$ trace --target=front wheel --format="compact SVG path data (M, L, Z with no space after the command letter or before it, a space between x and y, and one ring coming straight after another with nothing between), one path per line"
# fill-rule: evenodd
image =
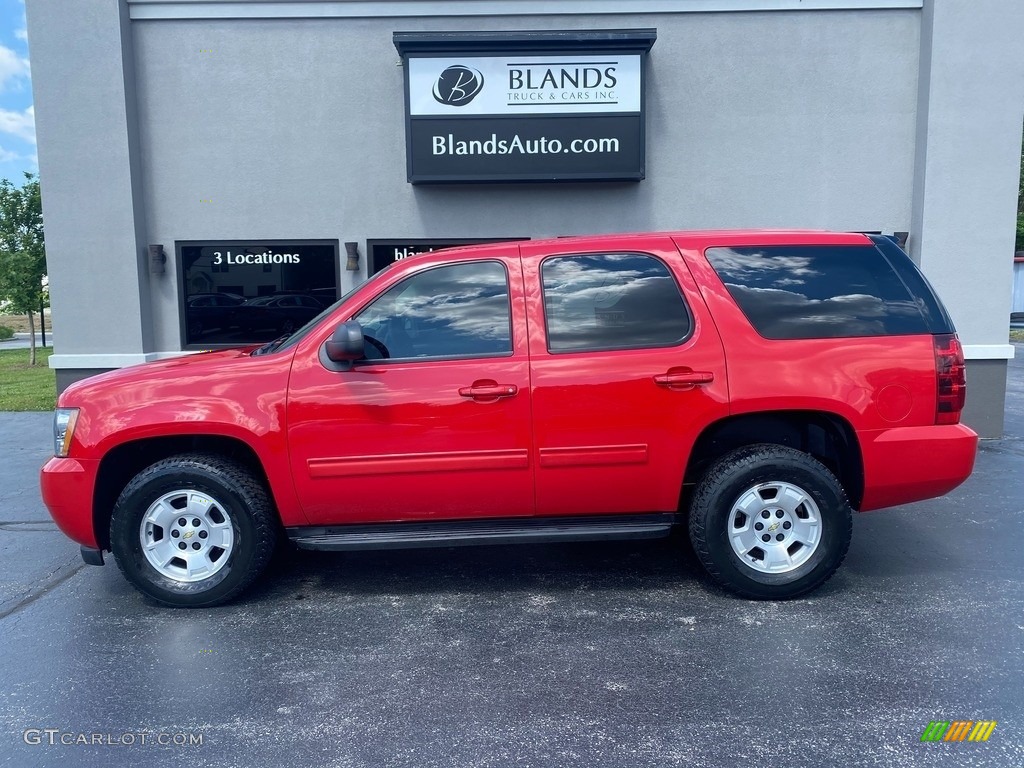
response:
M277 522L269 496L263 484L249 469L235 462L214 455L188 454L161 460L139 473L120 494L111 519L111 548L120 569L135 587L158 602L177 607L205 607L227 602L247 587L266 568L277 542Z
M808 454L783 446L764 444L739 448L716 461L697 484L690 512L689 529L695 552L710 575L721 585L741 596L758 599L787 599L812 591L833 575L845 557L852 535L852 512L841 485L829 469Z

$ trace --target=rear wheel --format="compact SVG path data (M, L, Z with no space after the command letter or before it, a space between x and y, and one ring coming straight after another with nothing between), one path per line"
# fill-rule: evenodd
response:
M760 444L735 450L716 461L700 480L694 493L689 522L690 536L696 553L709 574L724 587L744 597L763 599L783 599L798 596L817 588L835 573L847 553L852 533L852 513L844 492L834 475L814 457L794 449L770 444Z
M122 491L111 518L111 545L116 562L126 577L143 593L164 604L182 607L205 607L227 602L247 587L266 568L277 541L277 523L269 495L261 482L246 467L218 456L193 454L164 459L139 473Z

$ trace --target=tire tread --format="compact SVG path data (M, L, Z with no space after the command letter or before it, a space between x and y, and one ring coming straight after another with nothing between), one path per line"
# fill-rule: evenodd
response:
M236 597L251 585L265 569L272 557L279 539L279 522L269 489L252 471L239 462L214 453L195 452L171 456L156 462L140 472L123 489L115 504L110 523L111 541L114 541L114 532L122 515L131 514L125 503L131 495L166 470L186 471L190 469L199 469L217 478L226 485L235 488L244 499L254 531L254 552L252 564L231 589L211 600L190 602L186 607L207 607L228 602ZM138 583L115 552L115 559L121 571L131 583ZM143 590L148 596L165 604L183 607L179 604L162 599L150 591Z
M749 589L735 579L731 578L718 567L708 545L709 539L705 515L693 513L706 508L720 485L726 481L728 476L738 472L778 461L782 453L786 459L802 465L804 469L816 473L823 473L835 486L844 509L849 509L849 502L845 491L832 472L811 455L788 447L770 443L761 443L743 447L726 454L715 461L698 483L691 502L688 525L691 542L697 556L706 571L716 583L744 597L756 599L766 599L764 592ZM798 597L818 588L832 577L841 565L847 555L852 534L852 515L847 513L844 517L846 528L841 534L846 542L833 568L820 580L813 582L803 588L784 595L783 599Z

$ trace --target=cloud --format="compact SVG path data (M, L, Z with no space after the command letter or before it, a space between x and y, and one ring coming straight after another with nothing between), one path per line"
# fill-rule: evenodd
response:
M30 106L22 112L0 109L0 133L5 133L19 138L30 143L35 144L34 106Z
M0 45L0 90L4 90L10 81L15 81L29 76L30 72L29 61L25 58L6 46Z
M22 9L21 10L21 21L20 25L14 34L16 38L27 43L28 39L27 30L27 22L26 13L24 7L24 0L21 0Z
M13 151L7 150L0 146L0 163L9 162L22 159L21 155Z

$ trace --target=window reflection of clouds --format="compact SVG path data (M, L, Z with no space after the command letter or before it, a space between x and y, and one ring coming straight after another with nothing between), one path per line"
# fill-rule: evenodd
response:
M611 255L561 257L544 262L543 276L549 347L552 351L662 346L676 344L689 332L689 318L676 285L665 266L652 257L629 254Z
M511 351L510 330L510 309L506 274L503 266L493 261L476 264L461 264L438 268L416 275L396 285L357 318L370 334L385 335L392 357L493 354Z
M708 258L733 297L761 335L779 339L889 335L925 332L925 324L919 307L879 252L872 247L845 247L795 246L775 249L709 249Z
M811 268L813 261L812 257L787 254L771 254L763 250L751 249L736 250L725 248L714 249L715 257L715 268L725 282L732 280L739 283L749 283L755 280L770 281L772 286L781 288L791 285L801 285L807 282L803 278L812 278L822 275L818 270Z

